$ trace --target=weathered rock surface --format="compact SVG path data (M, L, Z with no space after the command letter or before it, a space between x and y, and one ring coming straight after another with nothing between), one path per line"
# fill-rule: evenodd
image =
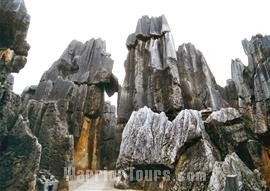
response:
M182 44L178 49L177 54L178 69L180 78L182 94L184 102L184 107L187 108L201 110L210 107L216 110L229 105L224 99L219 89L220 88L217 84L214 77L207 64L203 55L200 51L195 48L195 46L190 43L186 44Z
M124 81L124 83L119 94L118 111L118 121L121 123L126 123L131 115L132 111L137 110L142 107L147 106L154 111L159 112L163 111L171 118L176 116L177 112L181 110L183 106L183 102L181 94L180 80L177 68L177 59L174 44L166 18L164 16L156 17L151 17L143 16L138 22L136 32L128 37L127 41L127 45L129 52L125 64L126 75Z
M207 190L212 191L217 191L217 190L221 191L225 190L225 186L226 176L229 175L237 175L237 179L238 185L240 190L251 191L261 191L266 190L266 186L265 182L261 180L259 173L259 172L256 171L252 172L241 160L237 155L236 153L232 153L232 154L226 156L224 162L215 162L213 170Z
M128 37L126 44L129 51L125 64L126 74L124 83L119 94L118 107L118 127L124 127L120 152L117 163L118 168L124 170L119 176L116 186L128 188L129 167L134 166L136 170L149 169L156 169L163 170L167 168L171 170L171 181L165 182L161 178L156 182L149 182L137 183L146 190L215 190L215 185L224 190L226 173L218 176L224 178L217 183L210 182L216 178L217 171L222 170L217 164L224 164L231 160L243 167L242 173L255 175L252 171L260 171L263 179L269 184L269 143L268 139L269 135L269 98L270 94L269 69L270 45L268 36L257 35L249 41L245 40L242 43L249 60L249 65L245 66L239 59L232 60L232 77L224 88L218 85L204 58L203 54L190 43L180 45L176 53L167 22L164 16L156 18L144 16L138 21L136 31ZM177 179L179 173L186 174L190 172L205 172L207 176L205 182L181 181ZM264 190L264 185L257 178L253 188L247 180L241 180L242 188L249 190ZM234 168L229 173L240 171ZM200 111L181 109L195 109ZM221 159L226 161L221 163Z
M138 21L136 32L128 37L126 45L129 51L125 64L126 74L124 83L120 92L118 106L118 123L126 123L132 112L146 106L159 113L163 111L172 120L182 108L202 110L210 107L214 110L229 106L228 102L237 102L237 95L230 96L228 91L234 90L235 95L237 90L231 82L226 90L218 86L213 75L204 58L203 54L190 43L181 45L176 53L174 44L167 21L163 15L156 18L144 16Z
M176 177L176 181L174 182L174 186L179 190L206 190L212 171L213 166L216 161L220 160L219 154L215 147L213 147L212 143L205 139L201 139L193 144L186 148L186 149L180 156L175 168L174 176Z
M100 148L99 146L100 154L100 162L101 168L114 169L115 169L116 163L117 158L119 153L118 149L120 146L120 140L117 136L118 133L117 126L116 110L115 106L112 106L109 102L105 102L102 116L102 120L100 136Z
M9 132L9 133L5 138L0 147L0 190L11 191L21 191L34 190L36 183L36 173L39 167L41 152L41 146L38 142L37 138L32 134L29 128L28 123L20 114L16 123Z
M113 60L110 58L110 54L106 52L106 48L105 41L98 39L92 39L83 44L78 41L72 41L62 55L53 65L48 71L44 73L43 77L41 78L41 82L55 82L61 77L65 80L67 80L79 85L84 85L82 84L101 86L105 89L110 97L113 93L118 91L118 84L117 80L112 73L113 64ZM57 96L50 99L59 99L60 94L56 95L52 94L51 96ZM41 94L43 97L47 95L44 91L45 95ZM49 91L46 92L50 93L50 89Z
M133 165L152 164L161 164L170 168L173 168L173 164L176 162L180 149L196 140L203 137L203 123L200 117L200 112L193 110L184 110L180 112L173 122L169 121L167 116L163 112L160 114L155 113L150 109L146 107L132 113L130 119L126 125L122 135L122 140L119 157L117 163L118 167L125 169L125 168Z
M115 137L116 123L115 108L104 102L104 90L109 96L118 91L118 81L112 73L113 61L110 56L106 51L105 42L100 39L91 39L84 44L77 41L72 41L59 59L53 64L51 68L44 73L38 85L26 88L22 95L22 100L23 106L20 112L29 122L30 129L37 136L39 141L42 146L42 153L40 165L41 169L47 170L59 180L59 189L67 189L67 185L64 179L64 168L67 167L75 166L77 170L98 170L107 167L109 170L115 168L117 142Z
M253 121L255 125L253 130L255 133L264 134L269 131L269 103L270 93L269 89L270 85L269 72L269 64L270 40L269 36L256 35L249 41L245 39L242 42L245 52L249 58L249 62L248 66L244 66L239 60L232 61L232 78L236 84L236 88L238 92L239 100L239 106L243 113L247 116Z
M35 136L38 138L39 142L42 146L42 154L40 164L40 168L45 169L51 171L57 178L64 177L64 172L63 168L66 166L72 165L73 153L73 138L68 131L68 127L64 118L61 114L59 110L59 104L52 102L48 102L44 103L33 100L30 100L27 105L24 113L23 114L24 117L29 120L29 126Z
M133 185L133 182L129 182L130 178L130 169L127 167L134 167L135 171L143 169L146 170L157 169L163 171L165 168L170 169L170 179L166 181L159 179L156 181L151 181L143 180L143 183L136 183L143 186L144 190L152 191L157 190L224 190L226 177L227 175L242 174L238 179L239 187L245 190L266 190L266 184L268 179L267 172L269 169L268 147L263 146L263 143L257 141L258 137L251 131L249 122L246 122L242 115L235 108L222 108L221 110L212 112L204 122L201 115L207 111L185 110L181 111L171 123L164 113L154 113L150 108L145 107L133 112L123 131L119 157L117 161L117 168L124 170L119 175L115 186L119 188L127 188Z
M3 142L6 137L8 136L9 132L14 126L18 117L19 111L18 112L21 103L20 101L20 97L12 92L5 88L0 88L0 104L1 102L0 111L0 147L5 144Z
M28 14L23 0L1 0L0 5L0 48L0 79L1 85L6 80L8 73L15 72L19 72L23 68L27 61L26 56L28 55L28 51L30 47L25 40L27 33L30 21L30 17Z
M162 166L172 170L171 178L179 177L179 174L185 175L189 172L204 172L206 173L205 177L210 177L213 165L220 157L218 151L213 146L204 128L204 125L199 111L193 110L182 110L171 123L164 113L154 113L150 108L145 107L137 111L133 112L122 134L122 140L119 157L117 161L117 167L120 169L127 169L134 166L139 169L142 165L146 169L152 168L156 166ZM210 179L191 184L187 181L181 181L177 180L169 183L174 185L174 187L185 190L204 188L209 180ZM149 187L147 190L151 190Z
M0 190L17 191L43 189L53 184L55 190L68 190L68 185L64 180L64 167L74 166L78 169L120 169L115 186L121 188L127 188L134 185L149 191L204 190L229 190L228 182L236 183L240 190L250 191L270 189L270 143L269 139L270 113L270 37L259 35L252 37L250 41L244 39L242 43L249 60L247 67L238 59L231 61L232 79L227 81L227 85L223 88L218 85L204 58L203 54L190 43L181 45L176 52L168 23L165 16L153 17L144 16L138 20L135 32L128 36L126 43L128 54L125 64L126 75L123 86L119 88L117 79L112 73L113 61L106 51L105 41L98 39L92 39L84 43L75 40L71 42L60 58L44 73L38 85L26 88L21 97L12 92L13 80L11 73L18 72L24 67L30 46L25 41L30 19L24 4L23 0L1 0L0 6ZM154 181L143 172L143 181L136 178L130 182L130 167L134 167L133 174L143 170L156 170L169 173L169 180L164 174L156 176ZM105 102L104 91L110 96L119 91L118 109L116 118L116 108ZM40 170L37 181L41 187L36 187L36 173Z
M221 110L213 112L205 121L205 128L211 139L214 144L219 150L223 159L229 154L236 152L242 160L249 168L254 169L256 168L252 160L247 147L246 148L246 143L249 141L257 138L257 136L253 134L250 128L250 124L246 122L242 115L234 108L222 108Z
M36 173L39 168L41 153L41 146L38 142L37 138L33 135L29 127L29 122L20 113L21 101L21 97L12 92L12 88L14 80L10 72L18 72L24 67L29 46L25 40L30 19L29 15L27 13L23 0L16 1L14 0L9 1L3 0L0 3L0 82L0 190L11 191L26 191L35 189L36 181Z

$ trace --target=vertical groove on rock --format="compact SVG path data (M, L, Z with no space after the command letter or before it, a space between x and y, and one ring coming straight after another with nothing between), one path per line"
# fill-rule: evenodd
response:
M261 163L261 168L260 170L262 174L263 179L265 180L268 186L270 186L270 147L264 147L263 152L262 150Z
M101 129L100 117L99 117L95 119L90 119L86 117L85 117L83 121L83 127L82 127L80 136L75 146L75 165L76 169L80 169L85 170L89 169L94 170L99 170L100 166L100 153L99 149L100 141L100 127Z
M149 106L153 111L160 112L164 111L172 120L183 107L179 76L177 69L177 62L176 53L172 36L171 36L169 27L165 17L166 16L154 17L143 16L138 22L136 32L128 37L126 45L129 51L125 64L125 68L126 74L124 83L119 93L118 106L118 123L126 123L131 115L132 111L137 110L145 106Z
M76 145L75 146L74 157L75 161L75 165L76 169L88 169L89 167L89 152L88 148L89 142L89 135L91 124L91 120L86 117L85 117L83 121L83 126L81 130L81 133Z
M93 148L92 151L92 159L90 168L93 170L98 170L100 167L100 155L99 151L100 139L100 134L99 136L100 130L100 117L96 118L98 119L94 119L93 124L94 124L92 128L93 128L94 135L93 138L93 142L91 146Z

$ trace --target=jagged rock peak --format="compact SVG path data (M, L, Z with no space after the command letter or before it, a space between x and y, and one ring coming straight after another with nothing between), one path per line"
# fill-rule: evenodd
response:
M184 43L178 47L177 55L178 69L181 83L181 87L184 104L185 108L202 110L210 107L214 109L219 109L228 106L228 103L224 99L220 91L221 87L218 86L212 73L201 51L197 50L193 44L189 43Z
M127 39L126 44L127 48L131 48L136 46L138 42L136 41L139 40L147 40L151 38L159 38L165 34L166 33L170 32L170 28L167 21L166 17L163 15L162 15L158 17L153 17L143 16L138 20L136 29L135 33L130 34Z
M244 79L245 75L246 77L248 73L247 70L247 68L242 62L239 58L236 59L231 61L231 72L232 80L234 81L237 91L239 97L249 103L251 102L250 97L251 99L252 91L249 84L247 84L247 80Z
M269 60L270 56L270 36L265 36L258 34L253 36L249 42L246 38L242 41L243 47L248 57L248 66L246 66L238 59L232 61L231 69L232 77L236 87L239 100L239 106L240 112L244 114L249 119L254 122L254 132L261 134L267 132L269 128L269 121L268 123L269 115L270 81L269 74L270 68L270 64Z
M167 115L170 114L172 118L176 116L183 106L181 94L180 81L177 65L177 61L176 52L173 39L171 34L169 31L167 22L164 16L162 16L155 18L143 17L139 19L136 32L128 37L126 44L129 50L127 58L125 62L125 69L126 73L123 85L119 93L118 110L118 121L125 124L133 111L146 106L157 112L165 112ZM163 34L159 36L150 36L153 34ZM142 35L150 37L141 39Z
M106 45L104 40L98 39L92 39L83 44L84 43L74 40L72 41L62 55L53 65L49 70L45 72L41 80L42 81L55 81L61 76L64 80L68 80L77 84L96 85L100 85L104 87L106 91L109 96L113 95L114 93L118 91L118 81L116 77L112 73L113 63L114 63L110 56L110 54L106 52Z
M270 36L268 35L262 36L264 35L258 34L254 36L252 36L252 37L250 41L249 41L246 39L243 40L242 43L244 50L247 55L249 59L249 69L255 69L258 64L259 63L265 61L270 55Z
M136 34L137 38L147 38L161 36L167 32L170 32L170 28L167 21L166 17L163 15L162 15L158 17L153 17L149 18L148 16L142 16L138 21L135 34Z

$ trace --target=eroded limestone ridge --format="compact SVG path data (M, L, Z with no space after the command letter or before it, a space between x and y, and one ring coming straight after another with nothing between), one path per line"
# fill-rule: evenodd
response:
M105 92L110 96L118 91L118 80L112 73L113 61L106 51L105 41L98 39L92 39L84 43L75 40L71 42L61 56L43 75L38 85L27 87L21 97L11 92L13 81L10 73L19 71L25 65L27 53L29 47L25 40L30 18L27 12L23 1L0 1L0 35L1 55L0 59L1 75L0 104L1 115L0 122L0 190L21 191L39 189L43 190L48 181L53 184L53 189L63 190L68 189L68 184L64 178L64 168L69 167L85 170L114 169L117 156L116 148L121 144L116 138L116 108L105 102L104 97ZM48 179L44 181L44 171ZM50 176L55 177L50 180Z
M214 111L223 107L227 107L229 104L227 103L226 96L222 94L222 88L216 83L215 78L212 73L201 51L195 48L193 44L189 43L185 43L178 47L177 56L177 62L178 70L180 78L181 85L182 95L184 102L184 108L195 109L199 110L203 109L212 108Z
M126 45L129 51L125 64L126 74L123 85L119 94L118 113L118 123L126 123L132 112L133 111L146 106L157 112L165 112L168 117L172 119L176 116L178 112L184 108L197 109L205 109L209 107L216 109L228 106L226 98L222 93L223 89L215 83L215 79L206 62L202 53L198 50L190 43L181 45L176 52L170 28L164 15L159 17L152 17L144 16L138 20L136 31L128 37Z
M0 3L0 190L10 191L25 190L34 190L36 183L36 174L38 170L41 156L41 146L36 138L31 131L29 125L28 120L20 114L21 101L21 97L12 92L13 78L10 72L18 72L24 67L29 48L29 46L25 40L30 20L29 16L22 0L1 0Z
M116 167L121 170L115 184L119 188L141 187L145 190L155 191L176 190L230 190L230 182L236 181L235 186L245 191L260 190L266 190L270 185L269 171L270 161L269 127L270 111L269 107L270 85L269 73L270 43L270 36L255 35L250 41L246 40L241 41L249 60L247 67L238 59L232 61L232 79L227 80L227 85L223 88L218 85L201 52L190 43L180 45L173 60L174 67L169 67L170 74L174 74L179 83L169 84L169 88L180 87L176 98L172 92L166 90L164 95L156 93L168 88L163 86L168 76L159 74L159 81L148 77L157 75L157 65L161 71L166 71L166 59L161 60L157 59L167 54L166 46L170 44L170 50L174 50L172 38L168 38L171 43L159 43L160 39L165 38L165 34L169 33L169 27L163 27L164 16L156 18L142 17L138 22L136 33L128 37L127 44L129 52L125 65L126 69L126 77L120 93L118 109L118 125L123 128L122 140ZM144 172L142 181L134 180L136 172L148 170L170 171L170 181L163 181L168 178L162 175L157 177L158 181L150 181L149 172ZM169 106L163 97L179 99L181 111L163 109ZM190 173L204 173L205 181L190 180L183 180ZM166 106L158 109L157 104ZM155 66L154 71L147 68ZM158 46L151 46L156 42ZM159 100L150 102L147 100ZM133 176L132 182L129 176ZM146 46L141 46L140 42Z
M187 110L182 110L173 121L169 121L164 113L155 113L150 109L145 107L133 112L123 131L120 152L117 162L117 168L121 169L120 178L116 181L115 186L119 188L129 188L135 185L143 185L144 190L148 190L152 191L157 190L161 191L174 190L224 190L227 175L234 175L238 176L237 183L241 189L248 191L257 190L266 190L266 183L261 179L260 174L250 162L254 160L247 158L255 147L248 147L249 143L255 142L254 137L240 113L235 108L222 108L221 110L212 112L204 121L202 117L207 111ZM163 175L165 170L169 170L170 174L169 178ZM250 155L257 158L258 160L263 161L258 154ZM136 171L145 171L139 174L144 178L136 176ZM153 172L154 170L160 172L156 178ZM129 171L133 167L133 174ZM202 176L194 177L195 174ZM153 181L154 177L158 180Z
M163 16L153 17L144 16L138 21L136 31L128 37L126 45L129 51L125 64L126 75L120 92L119 92L118 115L118 121L121 123L126 123L131 115L132 111L136 110L146 105L155 111L159 112L163 111L173 116L175 112L180 111L183 107L183 102L181 94L180 80L177 68L177 58L173 40L171 34L166 18Z
M115 163L117 155L114 149L117 148L115 139L116 123L115 108L108 103L105 103L104 96L105 90L109 96L118 91L118 82L116 77L112 74L113 62L109 53L106 52L105 41L98 39L92 39L84 43L77 41L72 41L62 55L43 75L38 86L33 86L26 88L22 96L23 104L22 114L29 120L30 127L32 131L37 137L43 147L40 165L40 169L49 170L60 182L60 189L64 176L64 168L75 166L77 170L97 170L105 168L110 169L115 168ZM110 155L110 160L107 159Z
M270 87L269 71L270 43L270 36L255 35L250 41L244 39L243 46L250 62L247 67L238 59L232 61L232 79L227 81L227 86L223 88L218 85L204 58L203 54L190 43L183 43L176 51L168 23L165 16L153 17L144 16L138 20L135 32L128 37L126 44L129 52L125 64L126 75L123 86L119 88L117 78L112 74L113 61L106 51L105 41L98 39L92 39L84 43L75 40L71 42L60 57L43 75L38 85L26 88L21 97L12 92L13 79L10 73L17 72L25 65L29 46L25 40L30 18L26 10L23 0L12 1L0 0L0 7L0 131L0 190L15 191L34 190L37 184L44 187L46 179L52 182L53 189L68 190L68 184L64 178L64 167L75 166L77 170L120 169L115 186L127 189L135 185L149 191L192 190L228 190L229 178L237 177L236 186L245 191L264 190L270 186L270 152L269 131L270 111L269 107ZM170 179L165 182L161 174L156 181L136 180L130 181L129 167L133 167L135 172L139 170L150 170L169 171ZM119 91L118 114L116 118L116 108L105 101L104 96L105 92L110 96ZM200 174L199 181L178 179L187 177L190 172Z
M250 41L246 39L242 41L243 47L248 57L248 66L246 66L238 59L232 61L232 78L234 82L237 89L239 100L239 105L241 112L246 114L250 119L252 119L255 125L253 131L260 134L266 134L269 130L270 123L269 122L270 115L269 114L269 109L270 101L269 103L270 93L270 80L269 76L270 68L270 60L269 62L270 54L270 37L268 36L257 35L252 37Z

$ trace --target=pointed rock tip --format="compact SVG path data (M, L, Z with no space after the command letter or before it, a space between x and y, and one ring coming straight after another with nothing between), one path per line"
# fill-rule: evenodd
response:
M135 34L136 34L136 38L139 39L143 40L148 39L152 37L159 37L163 35L168 32L170 32L170 28L167 21L166 17L163 15L162 15L158 17L151 17L151 19L148 15L144 15L138 20L136 29Z

